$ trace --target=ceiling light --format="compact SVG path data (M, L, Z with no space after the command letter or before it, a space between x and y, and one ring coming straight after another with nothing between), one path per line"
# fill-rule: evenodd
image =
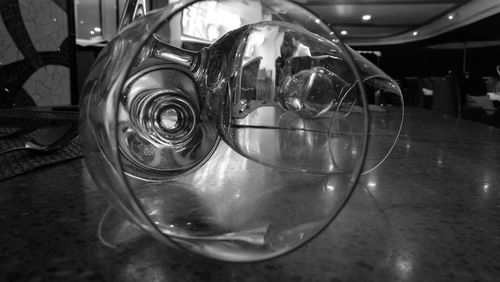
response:
M315 19L315 23L320 24L321 22L321 20L319 19Z
M449 20L453 20L454 19L454 15L450 14L449 16L448 14L448 18Z
M367 14L365 15L363 15L362 18L363 21L369 21L371 19L371 15Z
M341 35L346 35L349 33L345 30L343 30L339 33L341 33Z
M413 36L417 36L418 35L418 31L414 31L412 34Z

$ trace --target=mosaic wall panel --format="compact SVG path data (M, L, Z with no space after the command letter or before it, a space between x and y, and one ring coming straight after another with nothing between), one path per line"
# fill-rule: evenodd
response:
M67 105L71 104L72 91L71 76L72 57L74 53L74 37L69 35L75 32L70 32L71 26L68 21L73 15L70 5L73 1L59 0L0 0L0 108L5 108L31 106Z

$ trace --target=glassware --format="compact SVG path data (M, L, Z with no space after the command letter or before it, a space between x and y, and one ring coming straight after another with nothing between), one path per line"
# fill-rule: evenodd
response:
M312 15L295 4L285 1L242 1L258 7L269 21L248 24L227 33L210 46L199 51L186 51L177 35L180 21L174 21L177 14L195 1L174 3L141 18L127 26L99 55L85 84L82 99L82 129L87 166L101 191L112 205L128 219L161 241L212 258L229 261L254 261L268 259L291 251L317 235L338 213L346 203L363 168L368 139L368 106L363 83L393 93L400 94L396 84L386 75L345 45L330 31L321 35L274 16L300 14L299 21L307 23ZM234 4L239 1L217 1Z

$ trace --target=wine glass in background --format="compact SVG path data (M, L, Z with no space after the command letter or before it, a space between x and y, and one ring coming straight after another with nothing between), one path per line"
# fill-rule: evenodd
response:
M400 95L399 88L388 76L346 46L311 13L288 1L207 1L232 8L245 4L247 18L241 17L238 27L227 32L214 43L197 51L189 50L183 42L183 20L178 18L185 11L199 8L203 1L181 1L150 13L126 26L98 57L86 82L82 99L82 128L86 158L90 173L109 202L128 219L162 242L181 247L205 256L226 261L253 261L267 259L289 252L313 238L335 217L345 204L363 168L369 133L368 106L363 84ZM216 36L212 26L209 39Z

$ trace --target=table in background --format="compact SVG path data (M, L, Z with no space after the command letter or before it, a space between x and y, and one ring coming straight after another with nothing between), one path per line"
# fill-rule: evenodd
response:
M459 280L495 281L500 275L500 130L498 129L420 109L408 109L402 134L394 151L387 161L375 171L362 177L351 199L332 224L314 240L292 253L269 261L251 264L236 264L213 261L161 245L147 236L131 245L112 250L102 245L96 236L97 225L107 205L95 188L81 159L43 168L0 182L0 280L15 281L152 281L325 281L402 280L406 281Z

